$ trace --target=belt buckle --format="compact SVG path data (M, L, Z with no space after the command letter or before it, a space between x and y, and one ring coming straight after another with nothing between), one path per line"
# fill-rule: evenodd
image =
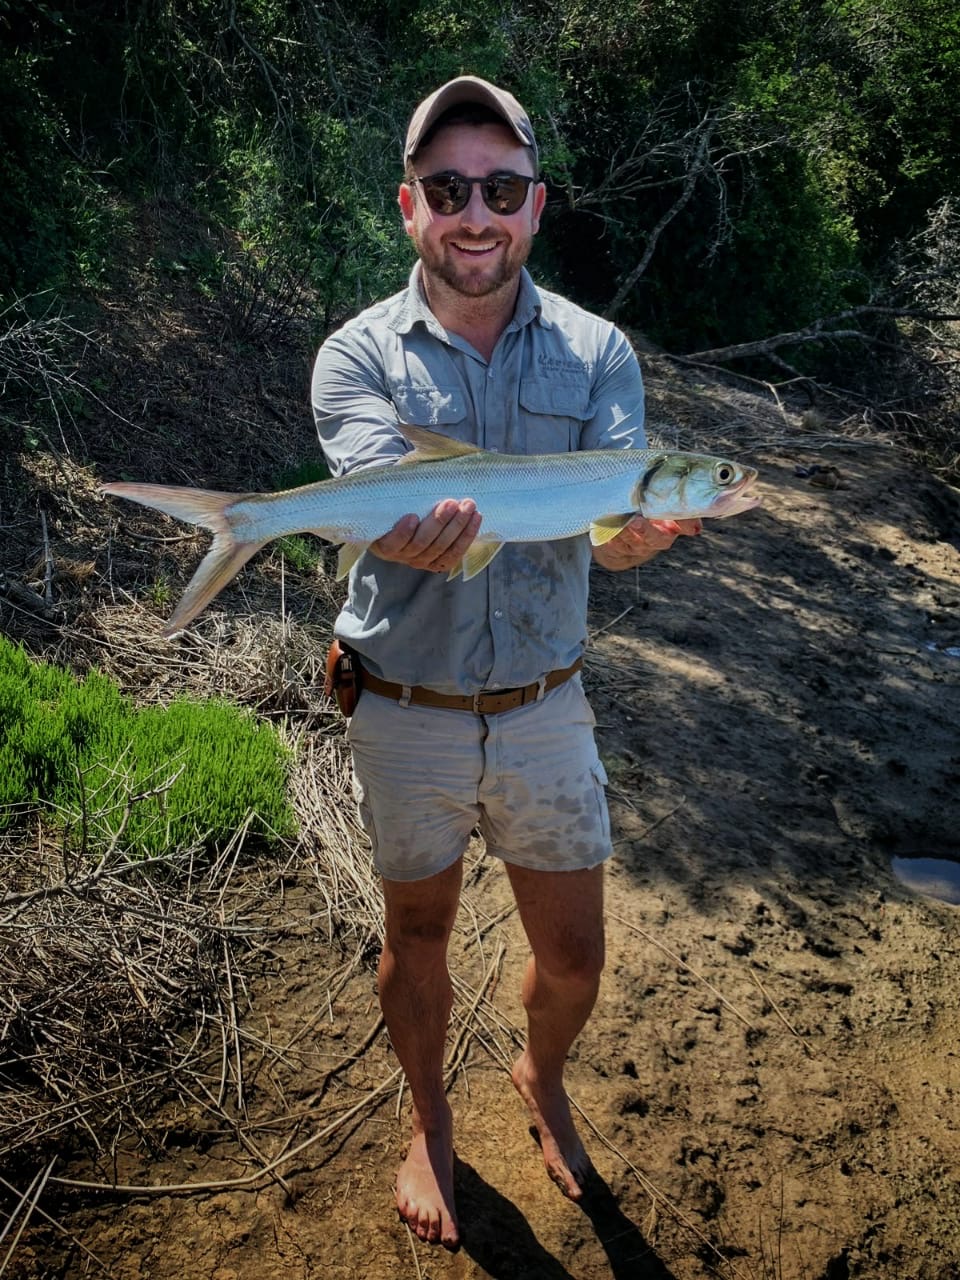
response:
M483 696L483 691L476 691L472 697L472 709L475 714L482 714L480 708L480 701Z

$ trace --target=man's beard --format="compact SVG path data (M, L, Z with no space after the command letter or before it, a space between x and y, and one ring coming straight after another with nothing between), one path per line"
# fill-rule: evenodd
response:
M446 254L444 244L437 249L426 246L419 237L415 237L415 244L425 270L448 286L453 291L465 297L475 298L486 297L514 284L529 255L532 245L532 237L526 236L519 239L512 239L498 258L496 267L493 271L478 262L478 270L473 272L469 264L454 263ZM462 237L456 238L466 245L473 240L480 243L492 237Z

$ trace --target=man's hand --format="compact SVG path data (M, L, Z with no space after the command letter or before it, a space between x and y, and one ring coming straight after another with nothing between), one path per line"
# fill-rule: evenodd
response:
M390 531L370 545L370 549L382 559L433 572L448 572L460 560L475 538L480 528L481 518L472 499L455 500L445 499L438 503L429 514L420 521L414 513L402 517Z
M641 565L671 546L678 536L695 536L700 534L703 526L699 518L679 520L650 520L638 515L614 538L602 545L593 547L593 559L603 567L615 571L623 570Z

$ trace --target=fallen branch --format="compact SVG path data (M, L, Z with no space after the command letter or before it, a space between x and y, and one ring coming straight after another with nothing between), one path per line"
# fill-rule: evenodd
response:
M679 363L721 364L729 360L769 355L786 346L853 338L874 344L891 345L859 329L833 327L862 316L873 315L929 321L959 321L960 315L954 314L865 304L817 321L803 328L754 341L688 353L683 356L671 355L667 357Z

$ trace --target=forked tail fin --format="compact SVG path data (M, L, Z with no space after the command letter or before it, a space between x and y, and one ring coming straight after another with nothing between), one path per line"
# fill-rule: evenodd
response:
M214 598L242 567L266 542L238 542L231 526L228 508L241 498L238 494L170 486L128 483L112 483L101 486L102 492L127 499L158 510L182 520L211 530L214 534L213 544L195 573L162 634L168 638L183 630L194 617Z

